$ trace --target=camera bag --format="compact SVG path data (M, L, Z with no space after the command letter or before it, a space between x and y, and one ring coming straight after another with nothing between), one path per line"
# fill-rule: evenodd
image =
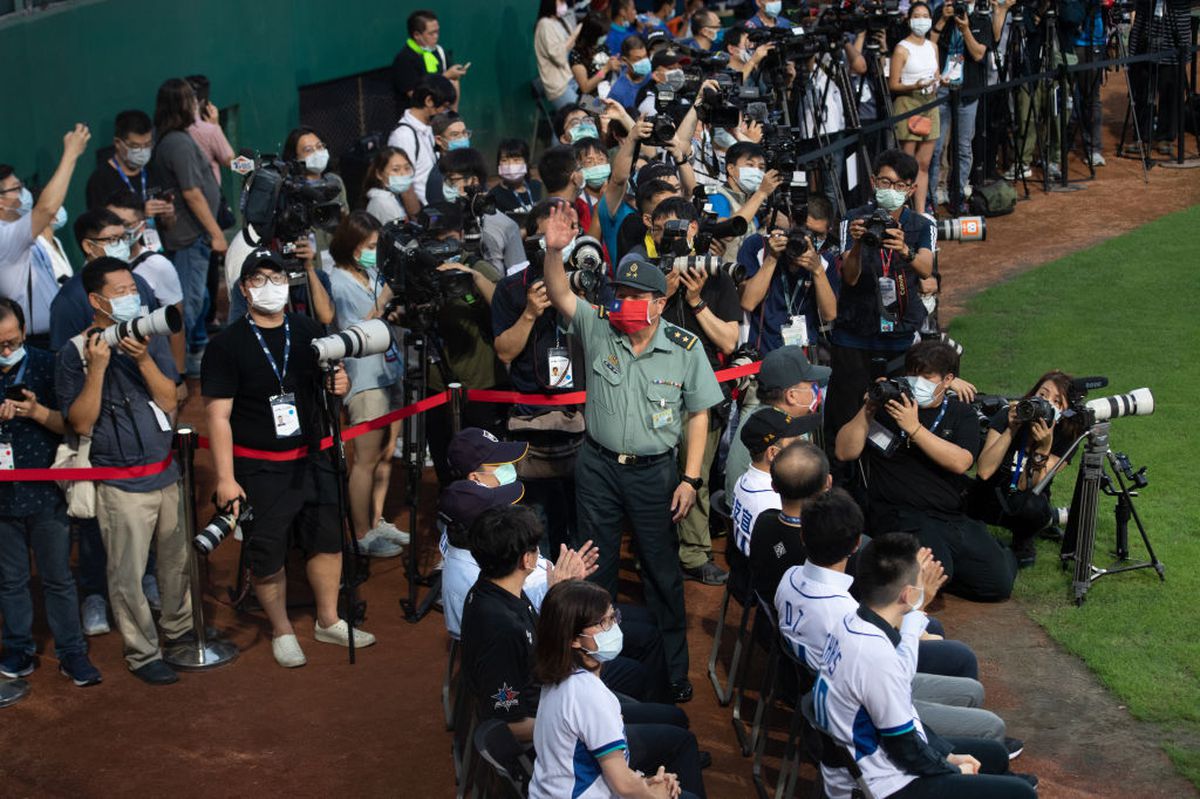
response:
M1002 216L1012 213L1015 209L1017 198L1016 190L1010 182L1001 179L988 182L974 188L969 204L972 213L986 217Z
M66 498L68 516L80 519L96 518L96 495L95 482L88 480L57 480L57 484L64 493ZM89 468L91 437L78 435L68 430L57 450L51 468ZM78 350L85 374L87 369L84 334L80 334L72 338L70 343Z

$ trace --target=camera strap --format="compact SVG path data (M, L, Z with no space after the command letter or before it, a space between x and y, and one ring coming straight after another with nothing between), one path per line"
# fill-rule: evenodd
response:
M247 320L256 337L269 364L279 383L281 394L285 393L284 384L284 378L289 364L291 339L290 334L290 322L285 314L284 319L284 332L285 338L282 369L280 369L272 354L267 346L260 330L248 313Z
M1025 438L1026 440L1026 431L1024 427L1017 433L1015 451L1013 457L1012 471L1009 488L1010 492L1017 490L1018 485L1024 464L1026 453Z

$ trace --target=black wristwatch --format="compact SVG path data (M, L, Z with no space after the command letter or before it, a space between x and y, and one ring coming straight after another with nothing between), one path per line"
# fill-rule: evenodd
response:
M690 485L697 491L704 485L704 480L699 477L689 477L685 475L680 477L681 481Z

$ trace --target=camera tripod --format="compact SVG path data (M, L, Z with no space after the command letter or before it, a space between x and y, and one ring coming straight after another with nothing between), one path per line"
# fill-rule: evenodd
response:
M1146 530L1133 502L1137 489L1145 486L1144 468L1134 474L1124 454L1114 453L1109 448L1110 422L1093 422L1033 490L1035 494L1041 494L1079 446L1086 442L1070 508L1068 522L1060 556L1064 571L1069 560L1076 561L1072 591L1075 604L1081 606L1091 585L1102 576L1153 567L1161 581L1165 581L1164 565L1155 555ZM1117 563L1105 569L1094 565L1098 498L1101 492L1117 498L1115 513L1117 532L1116 555ZM1150 560L1141 562L1130 562L1128 548L1128 520L1134 519ZM1105 472L1106 463L1112 468L1113 478Z

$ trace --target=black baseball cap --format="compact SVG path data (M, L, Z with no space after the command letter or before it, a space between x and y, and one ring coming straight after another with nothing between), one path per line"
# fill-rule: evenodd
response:
M277 272L285 271L285 266L281 257L276 253L264 247L258 247L251 251L244 259L239 276L239 281L243 280L252 275L261 269Z
M513 463L525 457L529 445L525 442L502 442L491 433L480 428L470 427L462 430L451 442L447 451L447 459L452 470L463 476L478 470L480 466Z
M614 285L631 287L643 291L649 291L665 296L667 292L666 278L660 267L640 258L627 258L622 260L617 270Z
M814 431L819 423L819 417L815 415L803 417L793 416L772 407L765 407L754 412L747 419L740 432L741 440L753 456L759 455L772 445L785 438L792 438Z
M491 508L519 503L524 494L524 488L520 480L493 488L465 479L460 479L449 484L441 493L438 506L439 512L449 522L469 528L480 514Z
M802 346L790 345L773 350L763 358L758 376L758 385L760 389L786 389L802 382L816 382L822 385L826 384L831 372L829 367L811 364L805 355Z

